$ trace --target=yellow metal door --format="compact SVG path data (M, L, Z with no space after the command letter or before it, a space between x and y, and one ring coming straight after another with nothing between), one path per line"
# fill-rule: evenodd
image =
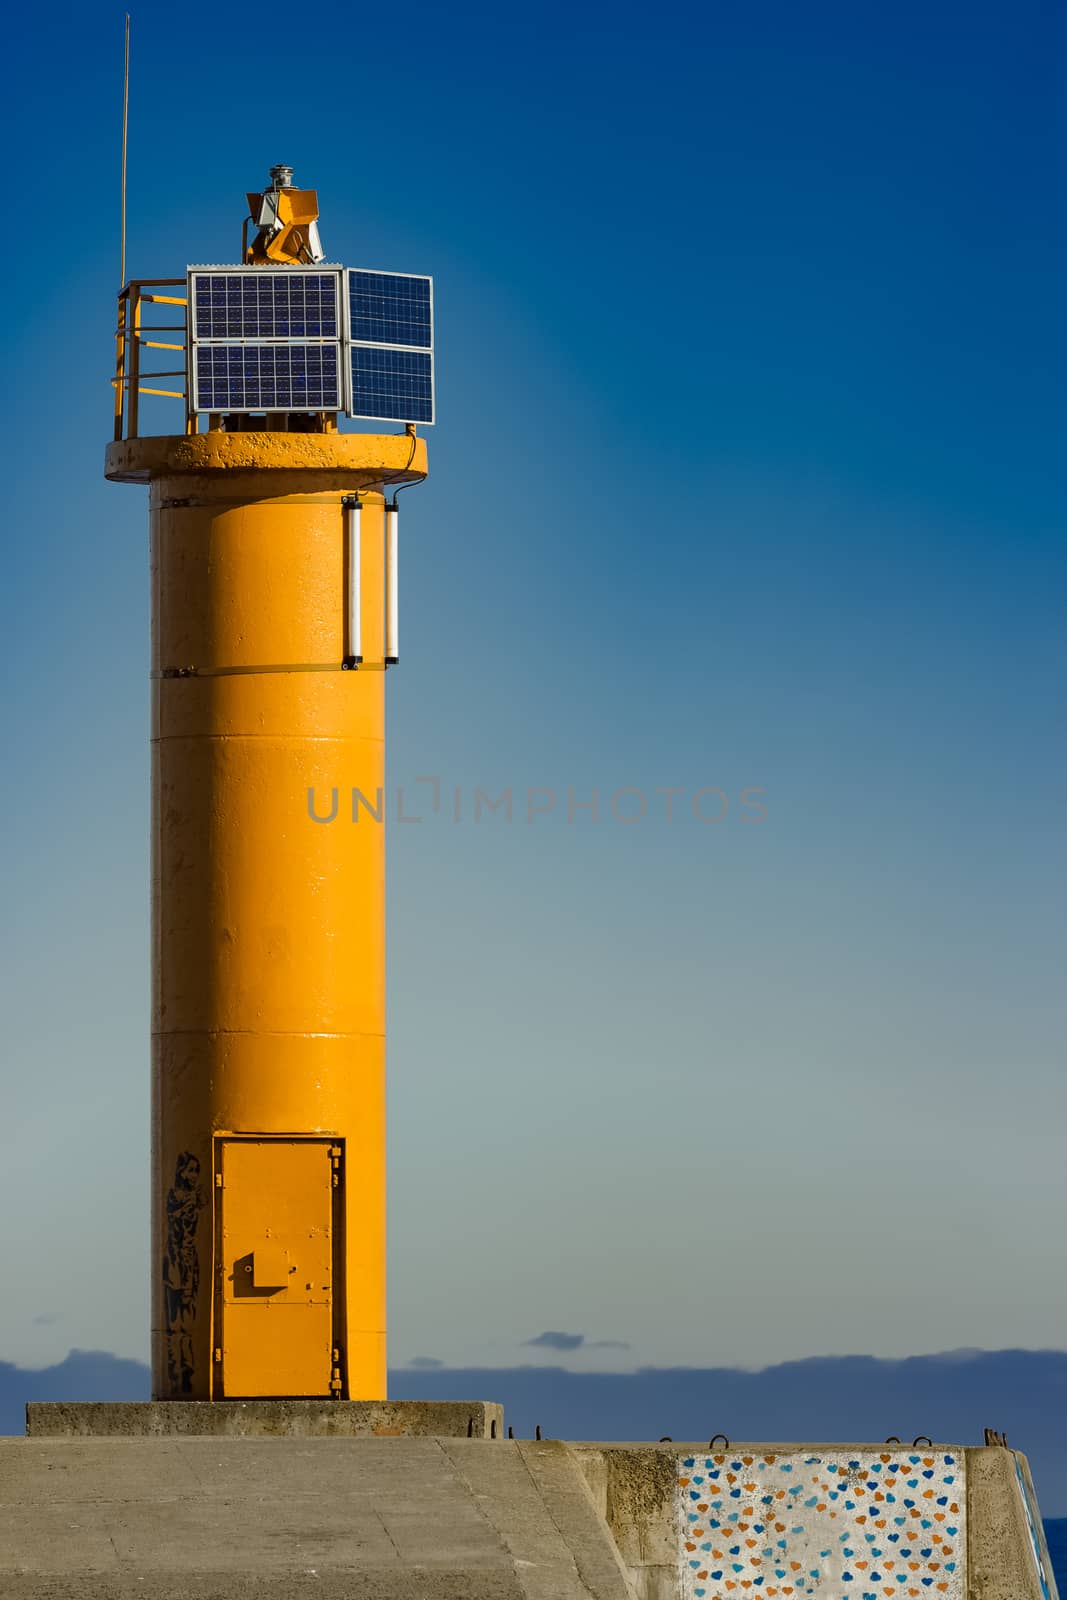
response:
M323 1140L227 1139L220 1141L219 1190L221 1297L221 1394L228 1397L329 1396L333 1374L334 1182L340 1155L339 1147Z

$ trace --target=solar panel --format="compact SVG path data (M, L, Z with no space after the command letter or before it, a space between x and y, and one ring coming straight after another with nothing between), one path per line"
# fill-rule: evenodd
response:
M343 409L338 343L306 344L214 344L196 344L194 352L194 411L335 410Z
M247 268L227 271L190 272L193 337L197 339L288 338L338 338L340 334L340 273L287 268L277 271L261 268Z
M427 350L432 348L432 280L428 277L352 269L347 272L350 323L349 332L351 340L380 345L393 345Z
M350 348L352 389L349 415L368 420L434 423L433 373L433 359L430 351L396 349L378 346L353 344Z

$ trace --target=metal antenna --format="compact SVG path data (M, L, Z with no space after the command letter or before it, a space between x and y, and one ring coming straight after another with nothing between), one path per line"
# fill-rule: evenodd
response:
M120 290L125 287L126 275L126 210L129 74L130 28L130 14L125 15L125 43L122 128L121 197L120 262Z

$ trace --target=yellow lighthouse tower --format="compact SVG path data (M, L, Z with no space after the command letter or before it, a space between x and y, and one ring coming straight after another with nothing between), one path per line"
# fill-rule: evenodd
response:
M422 480L428 465L415 425L434 421L431 279L332 266L322 261L314 192L294 190L289 168L272 168L270 188L249 198L254 233L239 265L190 267L184 279L130 281L119 295L115 441L107 448L106 476L150 486L152 740L152 1359L154 1398L385 1397L385 1229L384 715L386 668L397 659L397 487ZM143 393L185 399L185 432L159 437L139 431ZM340 414L398 427L398 432L338 432ZM161 373L146 371L155 350L184 352Z

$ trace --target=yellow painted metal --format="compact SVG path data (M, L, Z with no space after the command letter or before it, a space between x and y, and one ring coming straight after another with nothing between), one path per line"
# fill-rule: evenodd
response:
M307 227L319 217L317 191L282 188L271 192L280 228L276 233L259 232L246 252L248 260L255 264L295 264L311 261ZM248 192L246 196L252 216L259 216L263 195Z
M333 1365L333 1309L335 1266L333 1232L334 1178L330 1141L222 1139L218 1142L217 1271L222 1283L217 1298L220 1393L227 1397L329 1395Z
M351 789L374 799L384 784L383 484L426 474L425 444L406 435L214 433L120 440L107 447L107 477L150 484L152 593L153 1385L156 1398L217 1397L225 1369L216 1309L225 1264L217 1250L216 1140L329 1138L345 1151L334 1332L340 1372L330 1391L361 1399L385 1394L384 836L365 808L351 821ZM363 668L342 672L347 585L342 497L362 495ZM283 1317L274 1318L258 1382L286 1384L285 1393L325 1393L318 1354L297 1383Z

